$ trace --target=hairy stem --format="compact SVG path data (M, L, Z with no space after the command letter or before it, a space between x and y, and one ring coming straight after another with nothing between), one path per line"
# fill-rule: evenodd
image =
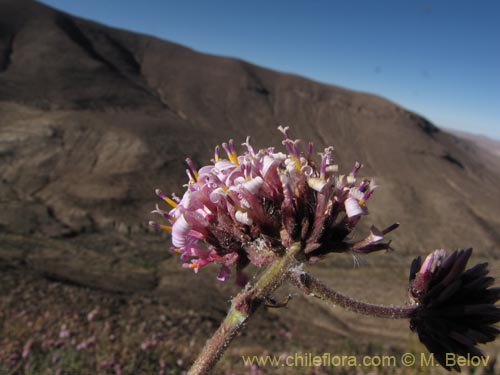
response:
M410 318L416 312L417 306L389 306L377 305L358 301L329 288L316 278L306 272L298 270L292 270L288 275L292 282L305 293L329 302L335 305L340 306L346 309L357 313L385 318Z
M237 295L232 301L230 309L226 317L215 333L207 342L196 360L189 371L187 375L202 375L207 374L214 366L232 340L241 329L250 316L265 302L269 299L270 295L281 285L286 278L289 271L299 263L296 257L302 249L301 243L294 243L287 250L284 256L269 266L262 275L255 285L246 288Z

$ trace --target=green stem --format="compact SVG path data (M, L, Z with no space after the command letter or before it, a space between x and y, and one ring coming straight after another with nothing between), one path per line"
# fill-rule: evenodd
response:
M304 271L294 271L290 272L288 276L297 287L307 294L321 299L354 312L366 315L375 316L383 318L411 318L417 309L416 305L406 306L386 306L367 303L353 299L336 291L331 289L325 285L319 280Z
M189 371L187 375L205 375L213 368L217 361L222 355L229 344L252 314L256 311L285 280L289 271L300 263L295 257L303 250L301 244L298 242L292 244L287 250L284 256L276 261L267 268L255 285L245 289L238 294L232 301L230 309L226 317L215 333L207 342L196 360Z

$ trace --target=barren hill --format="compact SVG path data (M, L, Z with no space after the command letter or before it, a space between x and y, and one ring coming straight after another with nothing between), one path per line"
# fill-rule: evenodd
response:
M459 137L473 142L477 145L488 151L490 153L496 156L500 157L500 140L487 137L487 136L457 130L447 129L450 133L455 135Z
M292 135L305 141L313 141L317 150L333 143L342 170L349 171L357 160L365 165L361 175L375 178L380 187L370 202L371 215L364 219L365 223L383 226L399 220L401 227L391 237L398 253L379 256L393 259L398 254L424 253L435 248L473 247L483 256L498 257L500 240L500 162L473 143L442 131L424 118L382 98L270 70L236 59L203 54L167 41L112 28L65 14L29 0L0 0L0 267L27 267L51 276L90 286L119 291L178 288L181 303L194 303L185 284L202 285L201 279L179 268L177 258L168 258L165 239L149 231L146 224L157 200L153 193L155 188L180 193L185 182L184 159L189 155L200 166L209 161L215 145L233 137L239 144L250 134L255 147L281 145L281 134L275 129L279 124L291 126ZM165 271L175 268L177 272L165 276ZM221 297L210 303L225 303Z
M483 152L473 144L443 132L421 117L381 98L311 81L300 77L271 71L239 60L202 54L181 46L151 37L110 28L61 13L34 2L3 0L0 4L0 53L1 63L0 84L2 211L1 227L3 232L32 233L53 236L119 228L136 233L141 231L155 200L152 192L155 187L179 192L184 181L184 158L190 154L201 165L210 159L213 146L232 137L241 143L248 134L258 146L280 143L280 135L275 129L279 123L289 125L297 138L314 141L318 150L329 144L334 144L342 167L347 171L357 159L365 164L364 174L375 177L381 186L372 204L373 215L367 219L380 225L396 220L403 224L394 244L400 251L413 252L440 246L475 246L480 251L491 253L500 242L499 220L500 199L496 190L500 180L498 165L484 164Z

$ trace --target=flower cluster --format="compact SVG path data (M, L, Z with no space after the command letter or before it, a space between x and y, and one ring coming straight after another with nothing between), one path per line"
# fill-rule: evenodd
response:
M485 356L476 346L481 343L485 343L495 340L500 330L493 325L500 321L500 308L494 304L500 299L500 288L491 288L495 278L488 276L487 263L478 264L466 270L466 266L473 249L453 251L448 257L445 250L437 250L427 256L423 264L420 256L414 260L411 267L409 292L411 300L418 306L410 320L410 328L417 332L420 340L436 357L440 364L448 370L454 369L460 371L458 364L451 366L446 362L446 353L452 353L462 355Z
M213 164L197 169L191 160L187 159L189 180L186 191L181 199L174 196L170 198L157 189L156 194L174 208L167 212L157 207L153 212L169 219L171 226L150 222L153 227L164 229L172 233L173 251L180 253L185 267L195 271L213 261L222 265L217 279L226 280L230 275L230 267L235 266L240 283L245 282L241 270L250 263L259 266L266 265L283 255L287 247L294 242L300 241L304 247L303 258L312 262L330 252L350 251L367 252L389 248L389 244L381 242L386 234L398 225L393 225L383 230L373 227L367 237L355 243L346 239L363 215L368 214L366 203L376 187L373 181L366 179L356 182L356 176L361 166L358 162L349 174L339 174L332 157L333 146L325 149L318 164L313 160L313 147L311 142L303 153L299 147L300 141L290 139L287 128L280 127L286 152L277 152L272 146L255 152L248 139L244 144L246 152L238 156L233 140L223 144L227 158L222 158L217 145Z

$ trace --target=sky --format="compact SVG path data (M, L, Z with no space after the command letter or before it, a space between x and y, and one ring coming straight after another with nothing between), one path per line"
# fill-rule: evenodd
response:
M203 52L239 58L274 70L297 74L322 82L380 95L424 116L439 126L481 134L500 140L500 0L442 0L430 1L402 0L287 0L254 0L250 1L190 0L177 1L163 0L41 0L46 4L75 15L112 26L156 36Z

